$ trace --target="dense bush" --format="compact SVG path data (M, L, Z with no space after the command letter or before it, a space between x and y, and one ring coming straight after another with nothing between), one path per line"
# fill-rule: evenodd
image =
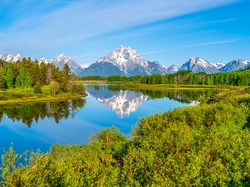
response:
M72 82L71 85L71 92L74 93L84 95L86 94L86 90L83 84L84 83L78 83Z
M42 84L38 83L34 86L34 93L41 94L42 92L41 85Z

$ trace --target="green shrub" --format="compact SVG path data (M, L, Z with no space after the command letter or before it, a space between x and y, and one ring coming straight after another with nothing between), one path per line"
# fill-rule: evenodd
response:
M40 83L37 83L34 87L34 93L38 94L42 94L42 91Z
M52 95L54 96L59 92L60 88L60 87L59 83L55 81L51 81L50 84L50 90Z
M72 82L71 85L71 92L74 93L84 95L86 94L86 90L83 84L82 83L78 83Z

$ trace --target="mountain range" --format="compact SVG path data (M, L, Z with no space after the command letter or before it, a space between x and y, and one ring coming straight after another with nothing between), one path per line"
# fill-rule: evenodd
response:
M121 75L129 76L134 75L146 75L157 74L174 73L179 71L190 70L194 72L204 72L208 73L223 72L228 72L236 70L244 69L245 67L250 66L250 60L235 59L227 63L219 62L214 64L207 61L199 57L191 57L184 63L180 66L174 64L168 67L162 65L157 61L148 61L141 57L139 53L135 50L130 47L126 46L118 46L117 48L105 56L98 59L95 63L91 64L83 64L79 65L78 63L74 61L72 57L67 56L63 53L54 59L42 58L38 60L39 62L52 63L56 66L62 69L65 63L68 64L72 72L79 76L100 75L98 76ZM24 56L20 54L14 55L10 53L0 54L0 59L9 62L13 62L19 60L21 60Z

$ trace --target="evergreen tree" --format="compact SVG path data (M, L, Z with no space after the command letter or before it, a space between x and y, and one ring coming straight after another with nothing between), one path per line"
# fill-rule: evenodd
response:
M32 77L30 74L31 73L28 73L25 75L24 86L24 87L28 88L32 87L32 82L33 84Z
M43 86L44 85L46 84L47 74L46 76L47 72L47 67L45 63L43 62L41 62L40 65L40 82Z
M4 72L3 68L0 68L0 89L4 89L5 87L5 81Z
M63 71L66 76L66 78L68 78L70 73L70 69L68 64L66 63L65 62L63 69Z
M22 67L20 70L19 74L16 79L15 87L18 88L23 88L25 85L25 79L26 77L24 68Z
M13 71L9 68L8 67L7 73L5 79L6 80L7 88L9 89L13 88L13 82L14 78Z

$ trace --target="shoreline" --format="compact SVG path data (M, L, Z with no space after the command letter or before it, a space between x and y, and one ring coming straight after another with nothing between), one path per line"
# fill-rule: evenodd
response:
M246 88L242 86L218 86L210 85L212 86L204 85L190 85L166 84L151 84L153 85L145 84L131 84L133 83L126 84L128 83L124 84L118 83L118 85L120 85L126 88L131 89L137 89L161 91L174 90L226 90L234 90L242 88Z
M88 95L72 95L70 96L60 96L52 97L54 96L48 97L34 98L30 97L32 98L22 98L16 99L4 100L0 100L0 106L4 105L21 104L29 103L44 102L57 101L73 99L79 99L83 97L85 97Z

